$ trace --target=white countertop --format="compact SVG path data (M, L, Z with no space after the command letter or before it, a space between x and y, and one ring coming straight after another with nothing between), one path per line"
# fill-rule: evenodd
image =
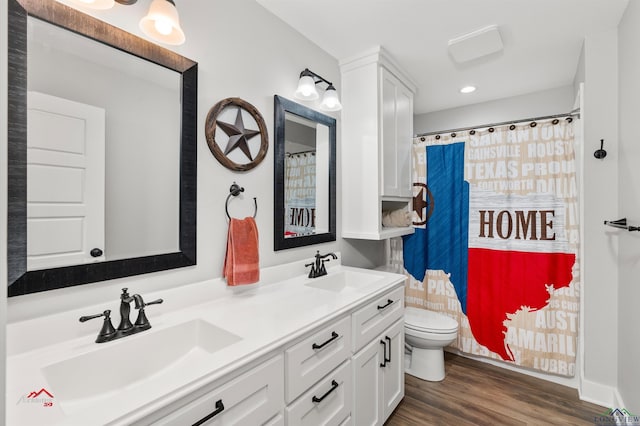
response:
M387 272L337 266L328 269L329 276L346 271L363 272L373 278L370 283L340 291L330 291L305 285L325 278L312 280L300 275L291 278L291 271L299 271L298 261L295 267L282 266L261 270L261 284L229 289L221 278L143 296L147 302L161 296L165 303L147 308L147 315L152 325L150 330L100 345L94 342L103 320L97 319L81 325L77 320L80 316L111 308L114 326L118 326L119 314L113 306L98 306L39 319L8 325L7 390L7 424L14 426L47 425L124 425L140 419L169 404L285 345L312 329L350 311L389 290L403 285L404 276ZM92 388L92 370L99 376L106 368L117 383L118 374L135 374L135 370L127 373L128 361L116 359L120 348L137 344L144 348L149 335L195 320L202 320L236 336L234 343L214 352L193 351L178 359L166 368L105 393L93 393ZM96 351L117 354L102 365L79 365L74 380L84 382L83 389L60 390L62 398L45 373L52 366L85 355L95 355ZM42 394L38 403L26 402L25 395L44 389L54 395L52 400ZM154 350L139 350L136 356L150 363L154 362ZM132 308L131 321L135 320L136 310ZM58 338L53 330L61 330ZM73 399L64 397L75 393Z

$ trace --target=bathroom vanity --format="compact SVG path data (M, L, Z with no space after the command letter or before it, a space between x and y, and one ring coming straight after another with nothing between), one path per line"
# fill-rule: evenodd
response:
M313 279L307 278L301 262L261 270L261 284L231 289L218 279L146 295L144 299L163 298L165 303L149 308L147 313L152 329L114 341L98 344L94 342L101 325L92 321L82 324L77 321L82 315L107 309L117 310L117 294L112 303L14 324L8 326L7 403L9 424L85 425L90 424L128 425L255 424L283 425L314 424L382 424L404 396L404 275L339 266L328 268L328 275Z

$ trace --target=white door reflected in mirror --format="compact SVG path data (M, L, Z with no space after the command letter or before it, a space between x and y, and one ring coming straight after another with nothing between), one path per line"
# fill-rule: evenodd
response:
M104 260L104 256L92 256L91 252L95 247L104 252L105 234L104 212L105 198L105 166L104 161L105 139L105 113L104 109L36 92L28 92L27 131L27 270L35 270L72 265Z

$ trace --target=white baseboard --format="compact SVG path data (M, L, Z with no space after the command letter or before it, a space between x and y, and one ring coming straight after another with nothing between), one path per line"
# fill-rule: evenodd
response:
M614 390L614 404L613 406L617 408L626 408L626 405L625 405L621 395L620 394L618 389L616 387Z
M578 388L579 396L581 400L603 406L608 408L617 407L623 407L621 398L617 388L583 379L582 380Z

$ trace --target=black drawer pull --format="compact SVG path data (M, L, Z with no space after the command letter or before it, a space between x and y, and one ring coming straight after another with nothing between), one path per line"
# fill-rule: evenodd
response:
M215 409L214 411L192 425L193 426L199 426L206 422L224 410L224 406L222 400L219 400L215 402Z
M385 355L385 365L387 362L391 362L391 348L392 350L391 342L391 338L390 338L387 336L385 336L385 340L387 340L388 344L388 349L389 355L387 359L386 354Z
M386 356L387 349L387 345L385 341L384 340L380 340L380 344L381 344L384 346L383 351L383 363L380 363L379 367L385 367L387 362L388 362Z
M389 299L388 299L386 304L382 306L378 305L377 308L378 310L382 310L386 308L392 304L393 304L393 300Z
M339 384L334 380L333 379L331 383L332 385L331 389L326 392L325 394L320 397L313 396L312 401L312 402L317 403L321 402L324 399L336 389L338 388Z
M321 344L313 343L312 348L313 349L315 350L323 348L325 346L333 341L339 337L338 332L337 334L334 330L331 335L331 338Z

